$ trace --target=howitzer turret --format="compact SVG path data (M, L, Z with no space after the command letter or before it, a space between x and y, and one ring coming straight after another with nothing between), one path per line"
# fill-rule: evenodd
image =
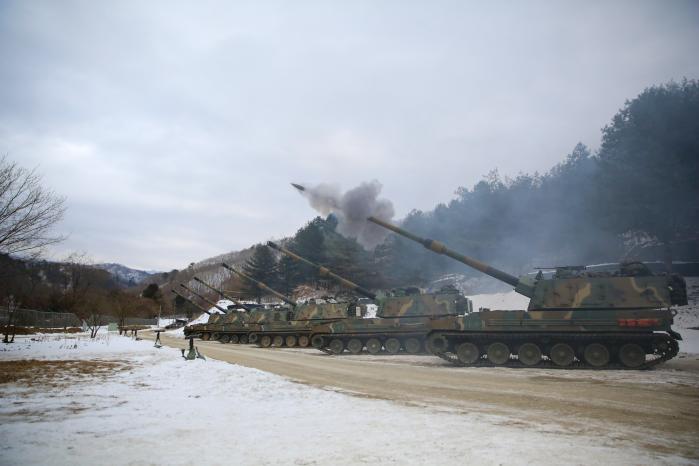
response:
M531 298L534 290L532 284L477 260L454 251L448 248L441 242L426 238L422 238L394 225L374 217L369 217L367 220L392 231L398 234L421 244L426 248L436 253L445 255L465 264L490 276L513 286L517 292Z
M211 301L205 297L198 293L194 291L185 285L184 284L180 284L180 286L201 299L224 313L224 314L228 312L228 310L221 307L217 304Z
M211 313L207 310L202 307L192 300L181 294L172 288L170 291L183 299L202 311L203 312L208 314L211 315Z
M376 295L368 290L355 283L340 276L332 272L327 268L314 263L292 252L287 249L268 240L267 245L272 248L290 257L295 260L306 264L316 269L322 277L329 277L337 281L344 286L362 295L371 299L375 299Z
M272 294L291 306L296 307L297 303L291 299L273 289L261 281L257 280L245 273L237 270L230 266L225 263L220 264L228 270L245 279L255 284L260 288Z
M367 219L374 223L421 244L434 252L448 256L515 287L515 291L531 299L528 310L567 309L654 309L687 304L686 285L682 277L675 275L653 275L646 265L639 263L621 264L619 270L613 274L588 272L585 267L556 267L553 277L545 279L540 272L536 277L526 276L518 278L474 259L449 249L443 244L435 240L422 238L396 226L373 217Z
M202 280L195 276L193 279L206 287L220 295L222 298L227 299L233 302L237 306L246 310L250 312L251 308L240 302L236 299L227 295L220 290L211 286Z

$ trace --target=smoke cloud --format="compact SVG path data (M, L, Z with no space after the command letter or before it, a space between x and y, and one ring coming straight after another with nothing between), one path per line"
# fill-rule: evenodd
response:
M389 232L382 228L367 221L367 217L374 216L390 222L395 214L392 202L383 198L379 198L382 186L378 181L374 180L369 182L363 182L358 186L343 193L337 185L321 184L314 187L307 187L299 192L308 199L310 205L318 212L324 216L334 214L338 220L337 232L344 236L356 239L365 249L372 249L382 242Z

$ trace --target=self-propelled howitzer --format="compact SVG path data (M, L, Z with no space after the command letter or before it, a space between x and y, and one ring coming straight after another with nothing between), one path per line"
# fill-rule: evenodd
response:
M353 354L361 353L365 349L372 354L386 353L393 354L403 351L410 353L419 353L424 351L425 338L430 330L430 324L433 319L455 318L468 308L468 300L454 289L446 289L436 293L419 293L419 291L398 293L378 299L375 294L351 281L280 246L269 242L269 246L285 254L293 259L304 263L318 270L321 275L335 279L343 286L375 301L378 305L377 318L362 318L362 312L347 312L349 318L315 325L311 336L313 346L328 353L340 354L346 349ZM350 304L350 308L362 308Z
M212 325L218 324L222 321L223 317L228 311L222 307L193 290L180 282L180 286L203 301L220 311L222 314L213 313L209 311L206 311L210 316L207 322L200 330L201 339L207 341L213 336L213 332L210 330Z
M309 303L299 304L263 283L244 273L227 266L225 267L247 280L256 284L261 288L273 294L292 306L291 310L287 313L287 318L281 318L277 315L260 323L259 329L252 331L250 335L250 342L256 342L263 347L273 346L278 347L284 346L291 347L298 346L305 347L309 345L312 325L329 322L347 318L348 303Z
M244 344L248 342L248 336L251 331L251 327L248 323L251 314L256 312L249 306L229 296L195 276L193 279L207 288L215 292L225 299L232 301L238 309L229 310L226 315L207 325L202 330L202 339L207 339L218 341L223 344L230 343L240 343Z
M379 219L370 216L369 221L419 243L436 253L448 256L510 285L519 293L530 298L527 311L484 310L464 316L456 324L435 322L428 338L430 351L455 364L470 365L508 365L607 368L646 368L676 356L681 336L672 330L673 316L670 306L687 304L686 286L683 277L669 274L655 275L641 262L621 264L615 272L595 272L582 267L563 267L555 269L551 277L545 277L541 271L534 276L515 277L486 264L451 250L440 242L420 237Z

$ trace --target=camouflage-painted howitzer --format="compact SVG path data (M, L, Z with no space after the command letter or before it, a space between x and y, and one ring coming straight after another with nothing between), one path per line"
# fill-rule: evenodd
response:
M213 334L210 330L210 327L220 322L227 311L227 310L181 283L180 286L203 301L219 310L222 314L215 313L205 309L200 306L197 306L210 316L205 324L198 324L192 327L192 334L195 330L202 340L207 341L211 338ZM190 299L186 298L190 302L194 302Z
M274 346L279 347L283 346L292 347L298 346L307 347L310 343L310 332L313 325L347 318L348 310L348 303L309 303L299 304L263 283L243 273L227 267L245 279L256 284L261 288L273 294L292 306L288 313L288 318L279 318L279 315L274 315L272 319L266 319L260 322L260 326L251 333L249 341L258 343L262 347Z
M227 295L220 290L213 287L197 277L193 277L194 280L211 290L217 293L223 298L230 300L238 307L245 310L229 310L227 314L213 322L206 324L203 330L202 339L216 340L223 344L230 343L247 343L250 330L248 323L249 312L253 310L251 307Z
M425 339L429 329L428 323L433 318L460 314L467 302L455 289L445 293L404 295L384 297L378 300L378 318L363 319L362 312L350 312L358 307L355 303L349 305L347 319L316 323L311 330L311 340L314 347L327 352L339 354L346 348L353 354L359 353L366 347L367 351L375 355L385 348L387 353L397 353L402 350L412 353L423 352ZM378 299L375 294L359 285L272 242L267 242L269 246L298 261L313 267L323 276L333 278L342 285L359 294L374 300Z
M674 315L670 306L687 304L686 286L683 278L675 275L653 275L645 265L640 263L621 264L616 273L587 271L585 267L557 267L550 279L540 271L534 276L515 277L479 261L451 250L440 242L420 237L379 219L370 216L368 220L416 242L436 253L448 256L514 287L515 291L531 299L527 311L487 310L463 316L455 322L435 320L428 338L430 350L444 359L459 365L502 365L607 368L647 368L677 355L680 335L671 329Z

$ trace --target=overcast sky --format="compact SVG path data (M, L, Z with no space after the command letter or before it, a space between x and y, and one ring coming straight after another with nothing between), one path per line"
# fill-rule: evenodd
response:
M71 237L50 254L58 259L73 251L84 251L96 261L118 262L137 268L167 270L271 238L290 235L316 214L288 183L336 182L346 189L375 178L382 183L400 218L413 208L427 210L453 198L457 186L471 186L493 168L505 175L546 170L564 158L579 140L596 150L602 128L625 102L650 85L699 76L699 1L610 2L320 1L183 2L0 1L0 152L26 167L38 166L46 185L67 198L68 213L58 229Z

